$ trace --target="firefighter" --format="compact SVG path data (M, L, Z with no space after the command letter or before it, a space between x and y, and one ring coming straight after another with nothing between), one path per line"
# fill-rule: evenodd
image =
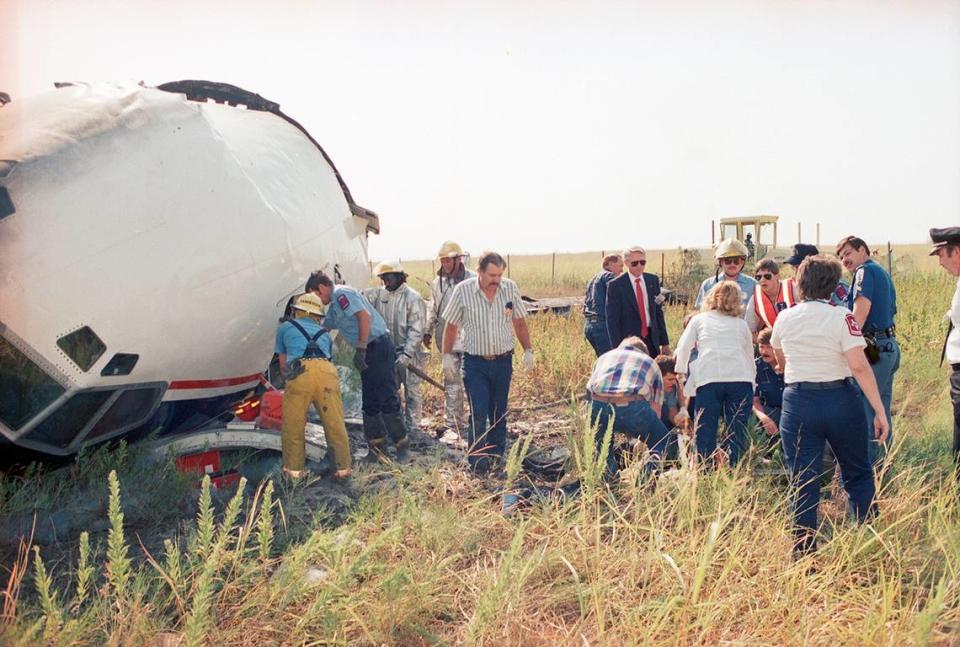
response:
M720 242L715 249L715 256L718 266L714 277L708 277L702 282L694 304L696 309L700 308L705 297L715 285L723 281L732 281L737 283L742 293L742 304L745 309L748 299L753 295L756 284L754 279L742 273L749 251L743 243L735 239L727 239Z
M431 285L431 297L428 304L428 319L423 338L424 347L430 348L431 338L436 340L437 346L441 347L444 328L446 323L441 314L449 302L456 284L477 275L472 271L467 269L464 264L465 253L455 241L445 241L439 250L438 257L441 267ZM444 406L444 425L457 432L464 428L464 389L461 372L464 351L463 347L462 330L460 328L458 338L454 343L450 361L454 362L454 372L444 372L445 401Z
M384 319L396 349L396 366L398 383L403 389L404 419L408 432L419 429L422 413L421 378L406 368L412 366L424 371L427 357L421 346L426 323L426 303L419 293L406 283L408 276L399 262L385 262L377 266L375 273L382 282L382 287L366 289L364 295Z
M323 313L323 304L315 294L307 293L299 297L294 304L294 316L283 321L277 330L275 350L278 354L281 374L286 380L282 406L281 441L284 474L292 478L299 478L305 474L305 427L309 406L313 403L322 423L328 447L328 457L335 479L345 479L351 475L351 457L341 401L337 371L331 360L332 344L330 336L320 323Z

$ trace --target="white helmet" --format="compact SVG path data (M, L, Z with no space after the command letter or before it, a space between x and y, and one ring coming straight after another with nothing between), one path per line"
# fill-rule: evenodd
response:
M746 258L750 256L749 252L745 245L740 241L736 239L725 239L718 244L715 249L715 259L729 258L734 257L741 257Z
M382 261L375 267L374 274L379 277L385 274L392 273L398 273L406 275L406 273L399 260L395 261Z

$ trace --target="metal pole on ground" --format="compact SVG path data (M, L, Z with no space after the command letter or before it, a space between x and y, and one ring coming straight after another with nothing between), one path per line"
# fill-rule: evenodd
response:
M715 221L711 219L711 247L714 247L716 245L715 234Z
M797 222L797 242L798 244L802 242L801 223Z
M821 243L820 238L820 222L816 223L816 245L819 249Z
M890 241L888 241L887 246L887 256L888 268L888 272L892 277L892 247Z

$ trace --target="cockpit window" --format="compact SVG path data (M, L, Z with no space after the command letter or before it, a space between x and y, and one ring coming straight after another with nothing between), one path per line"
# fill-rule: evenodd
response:
M51 377L35 363L5 338L0 335L0 422L12 430L16 431L65 392L65 388Z
M31 441L52 445L62 448L67 447L101 409L114 392L110 390L78 392L44 419L41 423L27 434L26 438Z
M87 372L105 352L106 346L88 325L57 339L57 345L82 371Z

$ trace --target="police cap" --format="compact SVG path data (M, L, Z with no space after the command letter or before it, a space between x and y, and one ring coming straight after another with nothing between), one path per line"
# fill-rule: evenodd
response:
M960 227L949 227L939 229L935 228L931 228L929 232L933 245L929 255L936 255L939 249L949 245L960 245Z
M819 254L819 250L815 245L799 243L793 246L793 252L791 256L784 260L785 263L792 266L799 266L800 264L805 258Z

